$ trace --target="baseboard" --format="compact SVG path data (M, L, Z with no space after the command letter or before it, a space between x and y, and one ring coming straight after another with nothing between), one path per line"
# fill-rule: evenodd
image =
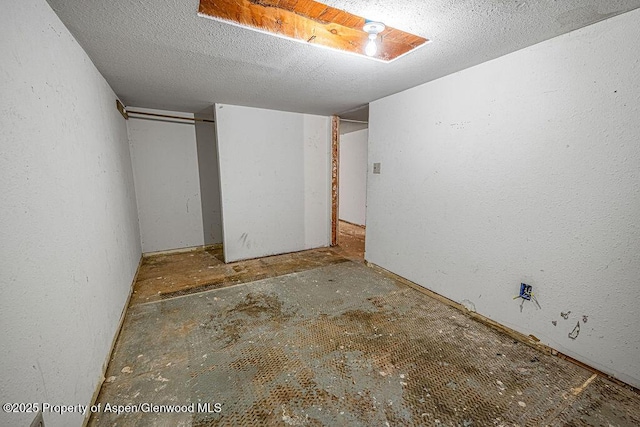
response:
M109 351L101 369L100 378L92 396L90 403L90 406L94 406L96 402L105 379L106 372L114 349L123 327L126 315L133 293L135 284L142 265L143 255L141 255L135 274L131 283L129 293L121 314L118 326L110 347ZM82 426L86 427L90 419L91 412L87 410Z
M417 291L452 307L458 310L469 317L474 319L488 326L509 336L517 341L544 353L566 360L591 372L607 379L619 385L640 394L639 389L621 380L599 370L540 342L538 338L533 335L525 335L476 312L470 311L463 305L441 295L375 264L365 260L365 265L380 273Z
M230 264L240 262L255 260L263 258L267 258L285 255L297 254L300 253L309 252L321 249L330 249L335 246L320 246L316 247L288 252L272 254L248 258L239 259L227 262L225 261L226 264Z
M141 255L145 258L153 256L174 254L183 253L201 250L212 249L219 249L223 247L223 243L219 243L211 245L204 245L173 249L161 251L150 252L146 252Z

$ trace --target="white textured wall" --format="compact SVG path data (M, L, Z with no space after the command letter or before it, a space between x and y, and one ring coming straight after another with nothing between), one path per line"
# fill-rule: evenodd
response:
M343 135L365 129L368 129L368 124L366 123L353 122L345 120L340 121L339 129L340 135Z
M330 237L330 118L324 117L228 105L216 104L216 123L220 168L221 192L225 260L229 262L238 260L328 246Z
M366 194L368 130L364 129L341 135L340 140L339 203L339 219L361 225L365 225L366 213Z
M47 4L40 0L4 2L0 19L0 181L0 402L46 402L60 404L89 404L99 382L127 299L141 252L138 234L134 189L125 122L115 108L115 95L93 64ZM60 415L44 414L47 427L81 425L84 416L77 414ZM34 414L8 414L1 411L0 425L29 425Z
M145 253L199 246L204 245L204 237L195 127L192 122L181 123L175 122L131 118L127 122L135 182L142 248ZM193 114L135 108L135 110L177 116L193 117Z
M640 303L640 39L640 10L636 10L375 102L370 105L369 163L381 162L382 173L374 176L369 168L366 251L368 260L452 299L473 302L477 311L521 332L534 335L555 348L634 385L640 386L640 337L637 314ZM533 285L542 309L526 303L522 314L514 298L522 281ZM576 341L567 336L579 320L582 329ZM560 312L572 311L567 321L560 317Z
M220 188L217 151L215 129L215 123L199 121L195 123L199 176L204 238L204 244L208 245L222 243L222 225L220 195ZM213 105L195 115L196 117L210 120L214 120L214 114Z
M331 118L324 116L303 114L297 116L303 119L303 131L302 140L298 137L288 143L292 146L302 145L304 154L304 191L304 240L302 249L330 246L331 233ZM286 207L286 199L282 199L284 207Z

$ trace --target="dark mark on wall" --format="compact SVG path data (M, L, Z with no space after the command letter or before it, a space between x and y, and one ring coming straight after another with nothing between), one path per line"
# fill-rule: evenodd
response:
M567 318L568 320L569 314L572 312L570 311L566 312L567 313L563 312L562 313L561 311L560 316L566 320Z
M557 322L558 321L554 320L551 322L553 325L553 326L557 326Z
M574 340L578 337L580 330L580 324L578 321L576 325L573 329L568 335L569 338Z
M588 319L588 316L587 315L583 315L582 319L583 323L587 323Z

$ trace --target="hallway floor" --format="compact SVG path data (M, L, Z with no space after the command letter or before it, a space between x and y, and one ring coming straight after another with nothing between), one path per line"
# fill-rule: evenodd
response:
M365 242L365 227L356 225L342 221L339 221L339 235L338 242L339 246L332 248L335 252L350 260L358 262L364 262Z
M120 405L148 403L156 405L195 405L184 413L103 413L93 415L90 426L135 425L176 426L244 426L267 425L359 426L412 425L471 426L501 425L506 426L640 426L640 395L562 359L539 352L466 316L453 308L365 266L351 248L322 249L223 265L218 251L202 251L145 258L127 315L97 402ZM357 231L346 238L364 239Z

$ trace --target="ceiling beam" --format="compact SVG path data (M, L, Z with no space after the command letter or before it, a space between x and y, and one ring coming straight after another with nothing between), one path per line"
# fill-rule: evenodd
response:
M320 45L365 56L364 51L369 35L362 29L365 19L342 10L334 8L312 0L200 0L199 15L253 29L270 33L306 43ZM374 58L383 61L391 61L426 43L427 39L388 26L378 37L379 48Z

